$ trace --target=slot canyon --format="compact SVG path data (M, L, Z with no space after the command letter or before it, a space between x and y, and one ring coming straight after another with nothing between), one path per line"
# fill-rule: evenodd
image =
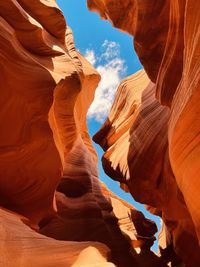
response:
M0 267L170 267L200 267L200 261L200 39L200 1L193 0L87 0L88 10L99 14L99 19L107 20L120 31L133 37L133 46L143 67L142 69L122 79L116 91L111 109L105 121L92 138L89 133L87 122L87 113L94 100L96 90L102 77L94 67L76 47L72 30L68 25L61 9L55 0L0 0L0 182ZM103 148L102 163L105 173L136 201L144 205L148 211L162 219L162 227L158 234L157 224L148 218L138 209L114 193L102 182L98 168L98 154L93 145L93 141ZM152 251L152 245L158 243L158 251Z

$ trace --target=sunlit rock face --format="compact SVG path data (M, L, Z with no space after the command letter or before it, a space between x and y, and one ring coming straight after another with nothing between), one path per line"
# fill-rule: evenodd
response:
M162 260L149 250L155 239L154 235L157 230L155 223L145 218L143 214L110 192L98 179L97 156L88 133L86 122L86 115L89 107L93 100L95 90L100 80L99 75L89 63L76 49L74 45L72 32L66 23L62 13L54 1L33 0L27 1L0 1L0 68L1 72L0 81L1 92L0 103L1 107L0 114L0 203L1 207L0 214L0 261L4 267L22 266L26 267L75 266L118 266L155 267L164 266Z
M166 246L172 242L176 252L187 266L200 266L200 185L199 175L200 161L200 122L199 118L200 80L200 44L199 40L200 32L200 2L192 0L144 1L134 0L120 1L104 0L88 0L88 5L91 10L98 11L102 17L110 20L114 26L134 36L134 47L145 70L126 78L121 84L118 89L113 106L107 120L98 133L94 136L94 140L102 146L105 151L103 158L103 163L106 173L111 177L121 183L122 187L129 191L136 200L146 204L151 212L159 214L163 219L167 227L168 236L166 240Z

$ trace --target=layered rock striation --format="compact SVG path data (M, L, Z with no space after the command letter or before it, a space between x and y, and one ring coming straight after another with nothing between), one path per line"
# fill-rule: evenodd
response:
M0 262L3 267L68 266L119 266L156 267L163 266L163 261L149 250L155 239L154 235L157 231L155 223L146 219L143 214L110 192L98 179L97 156L88 133L86 121L86 115L90 105L93 100L95 91L100 79L99 75L90 64L76 49L74 45L72 32L66 24L63 14L54 1L39 1L9 0L0 2L0 86L1 90L0 103L0 209Z
M140 60L144 67L144 71L139 72L125 79L118 88L112 108L108 117L101 129L94 137L95 142L99 143L105 151L102 161L105 170L108 175L121 183L121 187L129 191L136 200L147 205L150 211L161 216L166 226L164 247L173 247L186 266L196 267L200 265L200 237L199 232L200 216L199 211L200 199L199 195L200 191L199 169L200 165L200 122L199 118L200 76L200 4L193 0L142 1L136 0L119 1L107 0L88 0L88 5L91 10L98 11L103 18L110 20L114 26L134 36L134 46Z

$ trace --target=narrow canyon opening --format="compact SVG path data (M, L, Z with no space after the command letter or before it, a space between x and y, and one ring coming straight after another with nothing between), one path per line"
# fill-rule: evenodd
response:
M0 265L4 267L146 267L200 267L200 261L200 203L199 199L200 185L199 175L200 157L199 145L200 141L199 104L200 98L200 3L194 0L153 0L149 1L133 0L78 0L74 1L56 0L9 0L0 2L0 198Z

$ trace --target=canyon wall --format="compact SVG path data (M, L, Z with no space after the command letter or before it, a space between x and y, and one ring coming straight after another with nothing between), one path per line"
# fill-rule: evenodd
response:
M113 26L134 36L134 47L142 64L144 69L122 81L117 91L114 102L109 115L103 126L94 137L94 141L101 145L105 152L102 159L105 172L115 180L119 181L122 188L131 193L135 200L145 204L148 210L162 217L165 224L165 231L161 234L166 237L159 240L162 248L166 247L165 253L170 250L169 260L176 266L173 254L173 247L186 266L196 267L200 265L200 181L199 177L200 165L200 111L199 107L200 87L200 2L192 0L163 0L159 1L137 0L88 0L88 7L93 11L97 11L103 19L108 19ZM161 249L161 254L165 252Z
M1 92L0 101L0 217L0 264L4 267L15 267L86 266L111 266L160 267L165 265L161 258L157 257L150 249L155 239L154 235L157 230L155 223L145 218L143 214L130 205L113 194L99 181L97 166L97 156L88 133L86 121L86 115L89 107L93 100L95 91L100 79L99 75L90 64L75 48L71 29L67 26L63 15L54 0L47 1L41 0L9 0L0 2L0 88Z

